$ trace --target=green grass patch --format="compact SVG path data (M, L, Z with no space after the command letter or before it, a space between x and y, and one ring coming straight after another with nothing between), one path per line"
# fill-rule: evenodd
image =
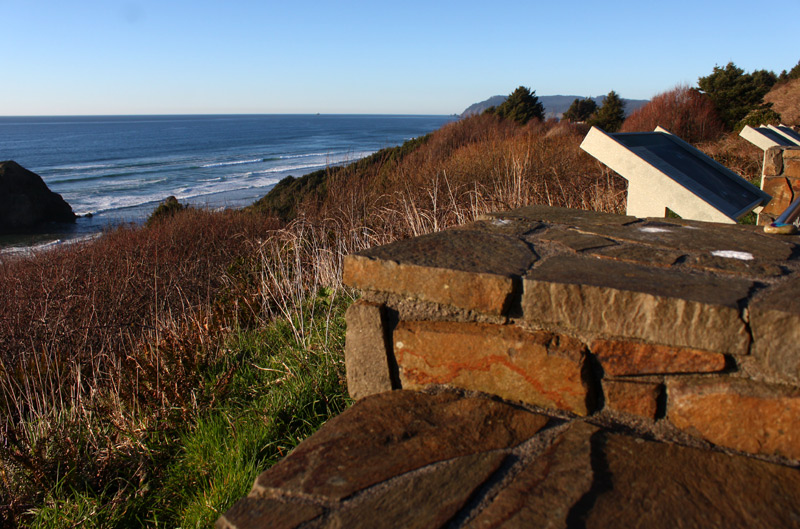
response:
M147 439L148 451L152 457L139 463L152 466L148 480L133 484L120 476L121 483L111 484L102 490L78 490L70 486L57 486L49 493L44 505L31 511L30 527L46 528L85 527L208 527L237 500L248 494L257 475L277 462L331 417L341 413L350 403L346 393L344 365L344 312L351 299L340 296L314 298L293 321L279 319L259 329L238 331L229 336L226 343L227 353L221 361L206 368L204 388L213 388L211 405L185 424L173 424ZM296 330L302 317L305 331L300 342Z

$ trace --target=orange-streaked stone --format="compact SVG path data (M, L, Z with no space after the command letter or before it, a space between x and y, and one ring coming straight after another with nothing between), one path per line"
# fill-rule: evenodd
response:
M605 373L613 376L682 373L701 373L722 371L725 367L726 360L723 354L682 347L657 345L621 340L595 340L590 348L602 365Z
M800 402L800 389L759 383L727 377L672 379L667 384L667 414L669 421L679 428L715 444L755 454L777 455L800 460Z
M657 401L662 389L661 384L656 383L621 380L606 380L602 382L605 400L605 407L613 411L635 415L651 419L655 419L657 411Z
M416 389L431 385L447 385L494 394L506 399L516 400L544 407L562 409L584 416L591 411L587 402L590 398L590 389L582 375L586 348L579 340L566 336L543 331L529 332L513 326L469 323L412 321L400 322L393 335L394 351L400 370L401 382L404 388Z

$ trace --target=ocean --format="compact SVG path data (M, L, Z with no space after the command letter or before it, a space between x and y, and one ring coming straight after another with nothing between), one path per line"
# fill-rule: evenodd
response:
M170 116L4 117L0 117L0 160L12 160L41 176L51 190L62 195L78 215L92 214L91 218L79 218L74 226L39 235L39 243L51 243L56 240L88 236L120 223L142 223L163 198L174 195L183 203L212 208L236 208L250 204L268 192L273 185L288 175L298 177L318 169L349 162L430 132L455 119L449 116L370 115L178 115ZM0 239L0 246L31 245L31 237Z

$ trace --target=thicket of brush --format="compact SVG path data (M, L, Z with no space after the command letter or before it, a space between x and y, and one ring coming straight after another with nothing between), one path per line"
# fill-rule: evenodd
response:
M724 126L710 98L696 89L691 88L687 85L680 85L668 91L654 96L649 103L633 112L625 121L620 132L653 131L659 125L687 142L694 143L717 140L724 133Z
M75 525L121 527L143 524L160 527L206 526L250 488L255 476L347 405L343 366L344 310L354 296L340 286L342 256L354 251L470 221L481 213L537 203L616 212L624 211L625 182L578 148L586 129L575 126L534 121L523 127L487 114L456 122L406 146L382 151L364 161L291 181L249 210L218 213L186 209L139 228L120 228L95 241L0 263L0 514L3 526L67 527Z
M352 165L309 175L285 183L285 188L275 191L254 205L256 210L278 213L302 210L304 215L324 219L334 219L349 226L366 226L385 237L394 238L415 235L468 220L483 211L507 209L536 203L609 211L621 211L624 207L625 182L578 148L587 130L584 126L534 120L523 126L490 114L483 114L446 125L422 141L413 151L402 147L382 151L373 156L373 163L364 167Z

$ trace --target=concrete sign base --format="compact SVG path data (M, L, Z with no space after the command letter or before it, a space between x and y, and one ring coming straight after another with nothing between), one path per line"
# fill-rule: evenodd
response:
M735 223L738 218L758 207L766 204L771 199L769 195L701 152L660 127L649 133L621 133L609 134L596 127L592 127L580 147L628 180L627 214L639 217L665 217L667 208L685 219L727 223Z

